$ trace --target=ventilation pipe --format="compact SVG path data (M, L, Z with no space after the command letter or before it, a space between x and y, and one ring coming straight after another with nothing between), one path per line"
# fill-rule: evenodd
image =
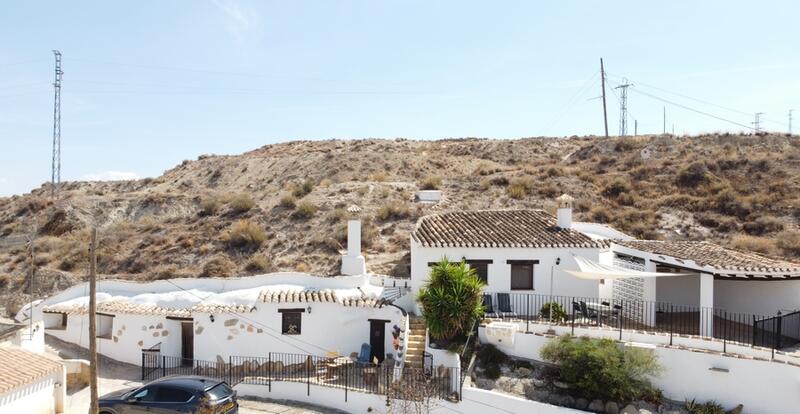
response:
M572 210L573 206L574 198L566 194L563 194L555 200L558 202L557 219L557 223L559 228L566 229L570 229L572 226Z
M359 275L366 274L366 269L365 260L361 252L361 222L359 217L361 209L357 205L352 205L347 210L349 216L347 228L348 228L347 239L347 252L342 257L341 273L344 275Z

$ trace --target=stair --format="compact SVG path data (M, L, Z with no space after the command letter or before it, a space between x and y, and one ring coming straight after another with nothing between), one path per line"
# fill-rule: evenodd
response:
M408 347L406 351L405 364L407 367L420 369L423 368L423 361L425 349L426 329L424 321L421 317L414 315L409 315Z

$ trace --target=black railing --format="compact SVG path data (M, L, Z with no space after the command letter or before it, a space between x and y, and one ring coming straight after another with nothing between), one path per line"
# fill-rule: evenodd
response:
M493 310L498 317L526 321L526 331L530 331L530 322L567 326L576 327L600 327L619 330L621 339L623 330L632 330L670 334L670 342L674 335L690 335L721 339L727 348L727 341L777 348L800 342L800 313L792 314L791 323L794 330L793 336L779 336L783 341L772 340L770 328L777 323L768 321L773 318L746 313L688 305L682 305L665 302L551 295L519 293L490 293ZM789 315L782 317L787 325Z
M800 343L800 311L795 311L784 315L779 312L777 316L758 319L754 317L753 324L753 345L771 347L777 349L781 349L794 346Z
M393 399L434 399L457 398L460 393L459 368L438 369L397 368L391 363L382 364L360 363L344 357L335 358L301 354L269 353L267 357L230 356L227 361L202 361L162 355L154 359L143 350L142 357L142 380L150 380L170 375L200 375L227 381L230 385L242 384L266 385L271 393L273 381L296 382L306 384L309 396L313 385L342 389L346 400L348 391L357 391L387 396L387 401ZM152 367L153 361L158 366Z

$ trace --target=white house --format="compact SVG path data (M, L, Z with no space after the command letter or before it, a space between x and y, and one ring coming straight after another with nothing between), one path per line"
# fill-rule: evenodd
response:
M41 414L60 413L64 412L66 377L64 366L60 363L37 353L14 346L0 346L0 413L20 413Z

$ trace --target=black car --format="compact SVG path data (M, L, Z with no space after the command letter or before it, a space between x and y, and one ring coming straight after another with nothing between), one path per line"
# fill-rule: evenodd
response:
M200 376L169 376L151 382L138 388L122 390L102 396L99 401L99 414L134 414L145 413L152 414L185 413L220 414L238 414L238 405L236 393L228 384L222 381Z

